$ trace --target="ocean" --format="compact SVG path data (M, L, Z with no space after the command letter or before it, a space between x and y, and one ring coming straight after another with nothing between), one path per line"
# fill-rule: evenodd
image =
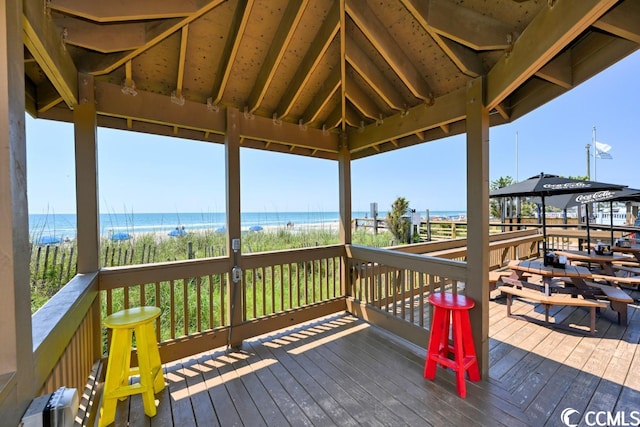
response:
M216 212L206 213L108 213L100 214L100 235L107 236L111 233L168 233L178 227L184 227L186 231L205 230L215 230L225 226L226 218L225 213ZM244 230L248 230L251 226L272 227L286 227L289 222L295 225L322 224L329 224L339 221L339 212L243 212L241 216L241 225ZM29 214L29 234L34 239L42 237L54 237L62 239L74 239L76 235L76 214ZM430 211L430 217L449 218L464 216L467 212L459 211ZM352 212L352 218L364 218L370 213L363 211ZM379 212L379 218L386 217L387 212ZM424 218L425 212L420 212Z

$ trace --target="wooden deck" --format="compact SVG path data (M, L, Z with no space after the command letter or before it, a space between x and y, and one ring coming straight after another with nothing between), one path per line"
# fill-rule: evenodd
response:
M159 401L157 417L145 417L140 397L134 397L119 404L116 425L144 426L283 425L390 425L394 426L449 425L524 426L561 425L560 416L564 409L573 408L581 413L572 415L571 421L576 422L589 411L625 412L628 421L631 412L640 410L640 310L637 302L629 306L629 324L626 328L609 321L607 309L597 318L597 334L593 336L506 317L504 300L491 302L490 377L478 383L468 383L468 396L463 400L456 395L454 374L439 368L434 382L422 379L425 350L399 341L395 337L347 314L331 317L245 342L241 350L228 352L220 349L167 365L164 373L168 386L157 397ZM550 312L552 320L581 328L588 328L588 310L574 307L555 307ZM514 312L543 319L543 308L515 299ZM636 302L640 293L633 292Z

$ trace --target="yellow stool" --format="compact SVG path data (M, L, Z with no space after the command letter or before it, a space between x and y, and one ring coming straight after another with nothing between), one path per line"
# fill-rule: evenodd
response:
M157 307L138 307L120 311L110 315L102 321L106 327L112 329L112 335L103 395L103 402L100 415L99 427L106 426L114 422L117 400L135 394L142 393L145 414L151 417L156 416L156 410L154 394L164 389L165 384L162 372L161 363L154 330L154 320L160 316L162 310ZM131 359L130 354L133 334L135 335L137 346L138 368L130 368ZM132 375L139 375L140 379L138 384L129 384L129 380Z

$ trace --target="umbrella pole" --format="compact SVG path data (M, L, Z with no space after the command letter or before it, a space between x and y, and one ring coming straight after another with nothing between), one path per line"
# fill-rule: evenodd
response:
M613 202L612 200L609 201L610 205L610 236L611 234L610 243L611 247L615 246L614 245L614 228L613 230L614 225L613 216L613 212L612 208Z
M546 256L547 250L547 245L546 224L546 213L545 200L544 196L541 196L542 206L542 216L543 238L543 257Z
M591 251L590 240L590 235L589 210L589 203L587 203L586 205L585 203L586 211L586 220L587 240L587 251L589 255Z

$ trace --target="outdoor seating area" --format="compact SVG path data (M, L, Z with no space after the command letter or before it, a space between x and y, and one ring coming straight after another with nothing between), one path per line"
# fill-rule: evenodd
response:
M171 420L181 420L182 426L204 422L222 425L237 424L343 425L347 423L358 424L460 425L513 426L561 425L561 412L567 408L573 408L583 414L589 411L629 412L636 409L640 394L640 355L636 350L640 336L640 306L629 306L629 325L621 326L600 317L596 317L596 333L591 335L573 331L568 328L588 324L589 310L573 306L552 306L548 315L567 329L556 329L532 322L522 323L506 316L504 298L490 303L490 376L478 382L468 382L466 399L457 396L455 372L439 368L434 382L423 378L425 350L348 314L338 314L248 340L237 350L216 349L164 365L167 388L157 395L159 412L150 424L164 425ZM141 396L133 396L118 405L117 422L131 426L146 425ZM544 312L542 305L514 299L512 310L514 314L543 320ZM640 293L634 292L632 297L639 299Z

